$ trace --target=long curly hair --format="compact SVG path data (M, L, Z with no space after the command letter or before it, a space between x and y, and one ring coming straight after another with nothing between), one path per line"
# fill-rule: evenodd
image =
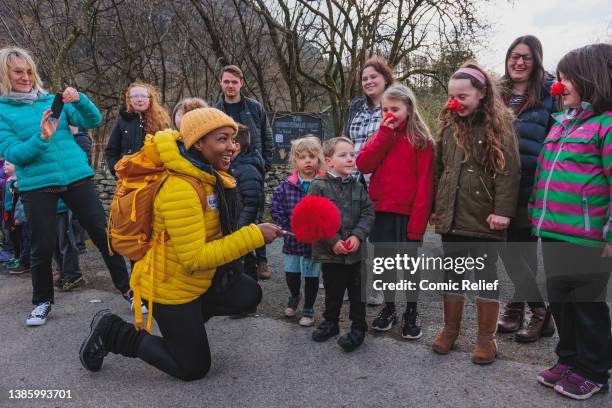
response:
M135 112L129 97L130 90L136 87L141 87L146 89L150 97L150 101L149 108L142 113L145 129L148 134L153 134L158 131L166 129L170 126L170 117L164 108L159 102L159 98L157 90L151 85L140 82L134 82L129 85L125 93L125 104L127 112Z
M473 87L485 93L484 97L474 112L467 117L463 118L456 113L451 111L445 106L440 114L440 120L441 124L438 136L440 137L446 128L450 126L459 146L465 151L465 162L474 155L475 145L471 139L474 127L481 125L484 130L484 157L481 158L485 171L494 176L504 173L506 165L506 160L504 152L504 141L516 137L513 126L514 120L514 114L503 102L499 94L497 87L485 70L473 62L466 62L460 67L477 69L485 76L485 85L467 73L457 72L451 76L450 80L457 79L468 79Z

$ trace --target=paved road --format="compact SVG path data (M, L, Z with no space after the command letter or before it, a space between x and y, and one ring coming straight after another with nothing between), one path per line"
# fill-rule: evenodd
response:
M562 397L536 383L534 375L552 360L553 339L510 352L513 342L505 337L499 341L503 356L490 366L480 367L471 363L469 354L474 334L468 322L458 350L447 356L438 356L430 351L431 340L440 326L439 304L432 303L424 307L425 335L422 341L414 343L399 341L397 333L378 336L369 334L362 348L350 354L343 353L333 340L323 344L316 344L310 340L311 329L302 328L280 317L286 294L281 274L263 284L265 298L260 317L238 320L214 317L208 325L214 365L204 380L186 383L173 379L138 360L109 355L100 373L92 374L83 369L78 360L77 351L93 312L107 306L127 319L131 317L127 304L115 293L97 255L89 254L83 260L83 267L89 280L87 287L75 293L59 293L48 324L39 328L28 328L23 324L30 306L31 289L29 275L19 276L0 275L0 407L24 406L129 407L408 407L416 406L483 407L600 407L612 405L612 396L597 396L582 404ZM20 401L8 399L8 389L62 389L71 391L72 400ZM280 261L278 246L272 248L270 262L276 270ZM89 303L96 298L102 303Z

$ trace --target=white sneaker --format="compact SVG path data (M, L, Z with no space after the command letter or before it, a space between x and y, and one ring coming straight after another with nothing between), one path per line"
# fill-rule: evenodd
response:
M284 312L284 313L286 317L295 317L295 316L297 312L297 308L287 307L286 308Z
M348 292L346 289L343 296L343 301L348 301L349 299Z
M367 301L367 305L372 306L378 306L383 304L384 303L384 299L383 292L380 290L372 290L371 294L368 297Z
M31 312L26 320L26 326L40 326L46 323L47 317L51 309L51 303L47 301L48 302L39 303Z
M314 325L314 321L313 317L305 316L303 316L299 321L299 325L305 327L310 327Z

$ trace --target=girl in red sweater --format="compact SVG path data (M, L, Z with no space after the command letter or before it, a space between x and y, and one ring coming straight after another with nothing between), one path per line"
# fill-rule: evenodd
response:
M356 160L359 171L365 174L372 174L370 181L369 194L375 208L376 216L374 226L369 237L375 244L376 256L395 256L399 249L399 243L416 242L421 241L429 219L433 196L434 156L433 142L428 128L419 114L413 92L406 86L397 84L391 86L384 92L381 102L383 118L379 130L369 138ZM402 337L408 339L419 339L422 335L420 324L417 320L417 304L418 290L407 291L407 301L406 310L403 316ZM386 302L371 326L376 330L387 331L398 321L393 292L386 290L384 294ZM382 280L389 283L398 281L396 271L386 271ZM419 275L417 270L414 275L403 277L414 282L419 282ZM412 255L416 256L416 244L414 250Z

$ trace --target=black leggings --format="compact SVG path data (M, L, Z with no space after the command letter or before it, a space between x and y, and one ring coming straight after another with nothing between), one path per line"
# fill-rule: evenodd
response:
M243 313L257 306L261 300L262 292L256 281L242 273L224 293L218 293L211 289L199 298L186 304L172 305L153 304L153 316L158 325L163 337L147 334L139 345L137 354L139 358L166 373L174 377L187 381L203 378L209 370L211 363L210 349L204 324L213 316L223 316Z

